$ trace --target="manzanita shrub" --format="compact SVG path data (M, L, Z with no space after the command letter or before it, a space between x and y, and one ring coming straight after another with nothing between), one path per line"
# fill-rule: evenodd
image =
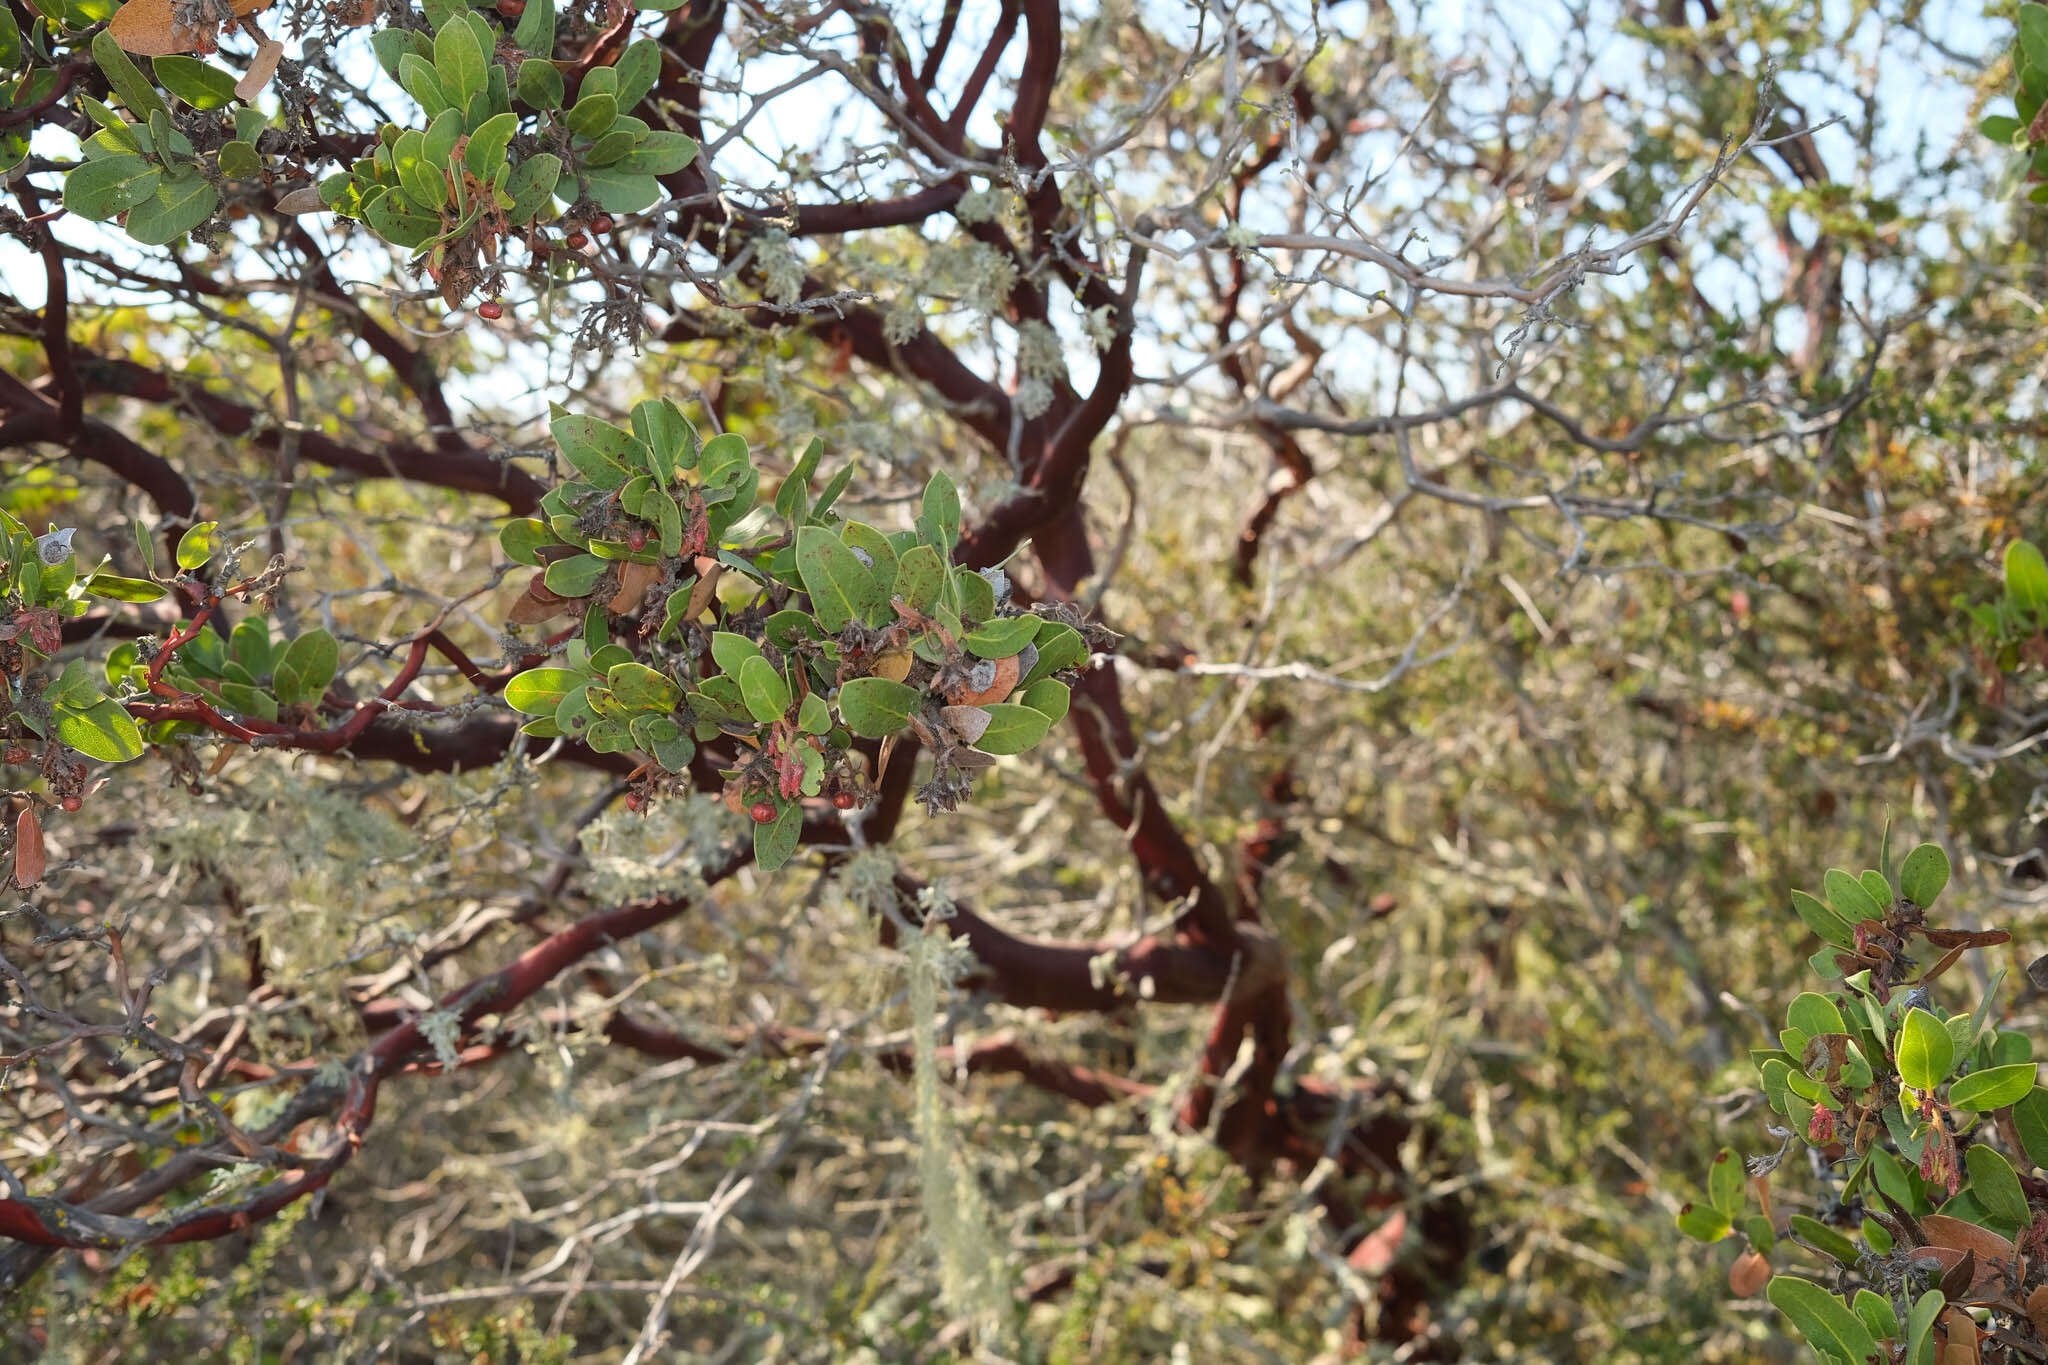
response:
M572 616L583 624L557 661L518 673L504 691L531 736L576 738L599 752L640 751L639 794L683 782L698 744L731 735L748 758L723 773L727 805L754 818L756 859L764 869L782 865L797 845L805 798L828 797L843 808L865 802L871 789L851 750L854 736L887 742L907 727L931 751L934 775L918 794L930 811L951 810L969 791L973 773L1037 745L1069 708L1068 674L1091 653L1078 620L1057 607L1044 616L1015 608L1001 568L977 571L951 563L960 532L960 499L943 472L929 480L914 528L887 533L832 511L854 472L849 463L812 496L823 444L813 439L768 504L756 505L760 478L744 438L730 431L705 440L667 398L636 404L630 430L558 410L551 432L576 476L543 497L540 517L511 520L499 537L508 557L538 570L511 614L515 624Z
M1716 1155L1703 1196L1682 1207L1678 1227L1704 1243L1737 1237L1746 1243L1729 1270L1730 1289L1742 1297L1763 1292L1825 1361L1944 1365L2048 1359L2048 1185L2036 1172L2048 1163L2048 1090L2038 1086L2030 1038L1992 1022L2002 970L1971 1004L1949 972L1968 951L2007 943L2006 932L1944 928L1931 913L1951 874L1942 848L1923 843L1894 866L1886 837L1876 870L1828 870L1819 895L1793 890L1792 911L1824 944L1808 961L1822 985L1792 1000L1776 1047L1752 1051L1774 1147L1743 1162L1731 1147ZM1785 1212L1773 1194L1773 1177L1801 1143L1809 1149L1825 1190L1813 1214Z
M556 62L557 14L553 0L507 0L488 18L463 0L423 0L426 28L383 27L370 40L383 71L411 98L409 125L386 121L344 168L323 173L312 142L276 125L252 103L279 70L283 46L264 36L251 69L240 78L194 55L214 52L226 10L174 0L128 0L87 46L116 103L79 96L98 130L81 143L82 159L64 178L64 208L82 219L116 222L136 242L155 247L203 230L224 206L224 190L314 180L277 200L285 213L331 213L359 221L384 241L411 251L450 306L460 306L480 287L490 294L508 240L523 240L544 272L554 254L572 259L536 231L569 207L577 218L601 231L611 215L645 211L663 197L658 177L679 171L699 155L695 139L622 112L640 106L661 75L660 48L651 37L625 44L610 64ZM27 34L0 9L0 73L25 68L14 84L17 108L57 94L66 44L106 15L96 6L52 0ZM330 10L328 23L350 28L376 19L375 3ZM0 141L0 172L27 156L26 136ZM268 0L232 7L245 28ZM622 42L635 11L629 7L615 32ZM151 60L149 76L134 60Z
M779 868L796 849L808 799L850 810L870 800L873 778L901 732L911 731L931 754L931 778L917 795L931 812L952 810L969 792L974 773L1037 745L1069 708L1069 680L1092 652L1087 627L1064 606L1028 612L1013 603L1006 573L954 565L962 515L957 492L943 472L928 481L914 526L887 532L833 511L854 472L851 463L814 491L823 449L814 439L763 504L760 473L742 436L728 431L705 441L673 401L649 398L632 409L630 429L556 409L552 434L575 476L544 495L538 517L509 520L499 537L508 559L536 570L507 616L514 629L568 618L572 624L523 651L502 692L528 735L638 756L630 802L641 809L653 793L692 790L701 744L717 749L726 805L752 818L758 865ZM72 807L85 792L89 759L116 763L210 730L259 744L267 733L344 742L375 710L331 690L343 670L339 641L318 627L281 640L263 614L249 614L224 633L208 623L227 597L262 605L285 569L275 562L252 576L212 522L185 530L161 571L147 529L136 527L146 580L75 568L68 530L40 535L0 511L6 574L0 585L0 669L8 685L4 762L40 768L52 798ZM87 598L148 603L175 589L196 607L168 636L118 643L99 666L75 657L53 673L63 622L88 610ZM856 738L881 741L873 768L855 749Z
M2048 5L2028 2L2018 6L2016 34L2010 52L2015 112L1987 114L1979 124L1982 134L2021 153L2017 173L2028 182L2048 181L2048 117L2044 117L2044 105L2048 105ZM2027 196L2035 202L2048 202L2048 184L2036 184Z

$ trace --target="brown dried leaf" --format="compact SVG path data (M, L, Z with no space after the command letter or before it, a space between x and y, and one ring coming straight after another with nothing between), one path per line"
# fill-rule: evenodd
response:
M978 707L968 706L947 706L940 709L941 717L961 741L971 745L980 739L992 721L991 713Z
M114 16L109 26L109 33L123 50L133 55L158 56L195 52L201 49L203 40L210 43L218 30L212 27L194 28L175 25L173 0L129 0ZM239 18L268 8L274 0L231 0L233 11Z
M1938 1365L1979 1365L1978 1330L1975 1321L1959 1307L1946 1308L1937 1321L1940 1338L1936 1360Z
M1748 1250L1734 1262L1730 1269L1728 1280L1731 1293L1740 1298L1754 1297L1762 1291L1772 1274L1769 1259L1752 1248Z
M248 70L234 88L236 96L244 102L252 102L268 85L274 76L285 51L281 42L266 37L262 41Z
M1930 1245L1974 1252L1982 1259L2012 1261L2018 1252L2011 1241L1981 1226L1942 1214L1920 1215L1919 1224Z
M16 827L14 881L19 888L26 890L41 881L47 866L47 858L42 829L32 806L21 810Z
M2011 941L2009 932L2001 930L1975 931L1925 929L1921 931L1932 946L1943 948L1969 948L1995 946Z
M609 612L620 615L630 615L642 606L647 592L662 575L659 566L626 560L619 568L619 587L607 604Z

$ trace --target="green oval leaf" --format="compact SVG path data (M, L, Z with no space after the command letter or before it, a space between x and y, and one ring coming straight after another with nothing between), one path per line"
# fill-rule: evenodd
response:
M587 676L576 670L557 668L537 668L525 671L512 678L504 689L504 700L515 710L525 714L552 717L567 694L573 689L588 681Z
M921 612L929 612L935 604L945 579L945 569L937 551L928 545L918 545L903 553L898 561L893 586L893 596L901 598L905 604Z
M1970 1181L1969 1186L1979 1203L1993 1219L2024 1228L2032 1223L2032 1214L2016 1173L2011 1163L1996 1149L1980 1142L1971 1145L1964 1153Z
M1727 1216L1710 1205L1702 1203L1686 1203L1676 1217L1677 1226L1684 1235L1703 1242L1714 1242L1726 1237L1733 1228Z
M2039 548L2028 540L2016 540L2008 546L2004 561L2004 577L2007 598L2015 608L2038 616L2048 609L2048 564Z
M1788 1025L1803 1032L1809 1038L1826 1034L1841 1034L1847 1031L1843 1018L1835 1004L1829 997L1813 992L1806 992L1796 997L1788 1009Z
M853 621L862 619L878 605L880 593L873 575L838 537L822 527L800 527L795 538L796 564L818 620L827 632L836 634Z
M799 802L781 803L777 817L771 822L754 824L754 848L757 865L764 871L772 871L787 862L797 846L802 826L802 809Z
M595 555L581 554L556 561L547 567L544 580L546 587L559 596L570 598L582 597L591 593L607 568L608 561Z
M166 596L166 590L156 583L96 571L85 581L84 590L95 596L111 600L138 603L154 601Z
M837 699L840 716L848 728L858 735L870 738L881 738L901 731L923 694L908 685L880 678L868 677L851 680L842 686Z
M1902 1083L1921 1091L1931 1091L1946 1079L1954 1063L1954 1042L1946 1027L1926 1010L1916 1008L1908 1012L1900 1028L1895 1048L1895 1061Z
M1745 1203L1744 1187L1747 1177L1743 1163L1732 1148L1724 1147L1717 1152L1709 1169L1708 1186L1709 1203L1732 1221L1742 1210Z
M1877 901L1859 879L1842 869L1829 869L1824 878L1824 885L1828 900L1835 910L1853 923L1865 919L1882 919L1885 907Z
M1011 703L994 703L983 707L990 714L990 724L973 746L983 752L998 755L1018 754L1036 746L1045 736L1051 726L1051 718L1044 713L1028 706Z
M206 110L225 108L234 102L236 78L229 73L193 57L181 55L167 55L154 58L152 65L159 84L167 91L195 109Z
M125 709L111 699L104 698L84 708L54 707L56 740L76 751L98 761L116 763L129 761L142 755L144 747L139 727Z
M501 547L512 562L538 567L542 562L538 554L539 548L556 542L546 523L534 518L520 518L511 521L501 528L499 536Z
M274 682L279 701L287 705L317 703L335 676L339 663L339 647L333 636L324 629L314 628L293 639L278 658L273 669Z
M63 187L63 201L66 211L92 221L106 221L151 198L160 184L161 170L155 163L137 155L112 155L84 161L66 175Z
M744 703L754 719L765 724L781 720L789 708L791 697L786 683L780 672L763 657L745 659L738 676Z
M2016 1064L1986 1068L1956 1080L1950 1088L1948 1100L1955 1108L1978 1112L1985 1112L2016 1104L2034 1089L2037 1067L2032 1061Z
M1019 616L991 620L972 631L962 640L962 644L979 658L1000 659L1014 656L1033 641L1042 622L1037 616Z
M1794 890L1790 893L1793 908L1807 926L1826 942L1843 949L1852 949L1854 945L1854 927L1849 921L1817 898L1803 891Z
M1908 854L1900 870L1901 891L1907 898L1923 908L1931 906L1947 884L1950 877L1950 864L1944 849L1932 843L1922 843Z
M203 223L213 215L220 202L219 190L199 172L192 170L161 179L154 194L130 209L124 228L132 239L144 245L165 245Z
M216 522L208 521L191 526L180 538L175 553L176 562L181 570L193 570L202 566L218 551L220 543Z

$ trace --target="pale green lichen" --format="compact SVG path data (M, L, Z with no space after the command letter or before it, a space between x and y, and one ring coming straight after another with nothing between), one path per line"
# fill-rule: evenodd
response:
M698 798L662 802L641 815L616 805L580 832L580 843L589 869L583 884L595 901L614 903L652 897L687 899L701 895L705 888L701 871L723 846L736 819L719 804Z
M937 887L926 887L919 900L931 912L925 932L910 936L905 959L909 977L908 1001L913 1033L915 1103L913 1125L919 1147L919 1190L927 1234L937 1258L942 1299L950 1311L972 1319L985 1336L1002 1336L1013 1300L1004 1250L997 1240L985 1198L963 1155L963 1141L953 1126L939 1076L937 1026L942 996L975 960L963 941L954 939L942 926L952 903Z

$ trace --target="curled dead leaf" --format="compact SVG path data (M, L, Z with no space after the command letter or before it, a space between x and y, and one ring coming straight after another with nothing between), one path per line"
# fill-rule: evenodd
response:
M1740 1298L1749 1298L1761 1293L1771 1276L1771 1267L1768 1258L1752 1248L1736 1259L1730 1268L1728 1280L1731 1293Z
M266 88L274 76L285 51L281 42L266 37L260 42L254 58L248 70L234 88L237 98L245 102L251 102Z
M606 605L613 614L630 615L642 606L647 592L662 575L659 566L626 560L619 568L619 587Z
M23 808L18 817L15 835L13 880L18 888L25 890L41 881L47 866L47 857L42 831L33 807Z
M1021 666L1017 657L978 662L968 680L956 686L947 693L947 701L955 706L977 706L1000 702L1010 695L1021 677Z
M1978 1326L1966 1311L1954 1306L1945 1309L1937 1320L1939 1347L1936 1358L1937 1365L1979 1365Z
M907 647L888 651L877 656L870 671L872 676L899 683L904 681L912 665L913 655Z
M992 720L990 713L978 707L968 706L947 706L941 708L940 714L948 726L963 742L971 745L979 740L986 731Z
M574 614L581 599L563 598L546 587L543 572L537 572L532 577L525 592L513 605L506 618L509 623L520 625L539 624L562 616Z
M302 186L279 197L276 204L277 211L283 214L292 215L325 212L326 206L315 186Z
M2026 1315L2037 1337L2048 1339L2048 1285L2042 1285L2035 1288L2029 1295L2025 1302Z
M174 0L130 0L114 15L108 30L117 45L132 55L161 56L195 52L211 46L218 31L217 26L191 27L175 23ZM273 0L231 0L233 12L238 18L269 8Z

